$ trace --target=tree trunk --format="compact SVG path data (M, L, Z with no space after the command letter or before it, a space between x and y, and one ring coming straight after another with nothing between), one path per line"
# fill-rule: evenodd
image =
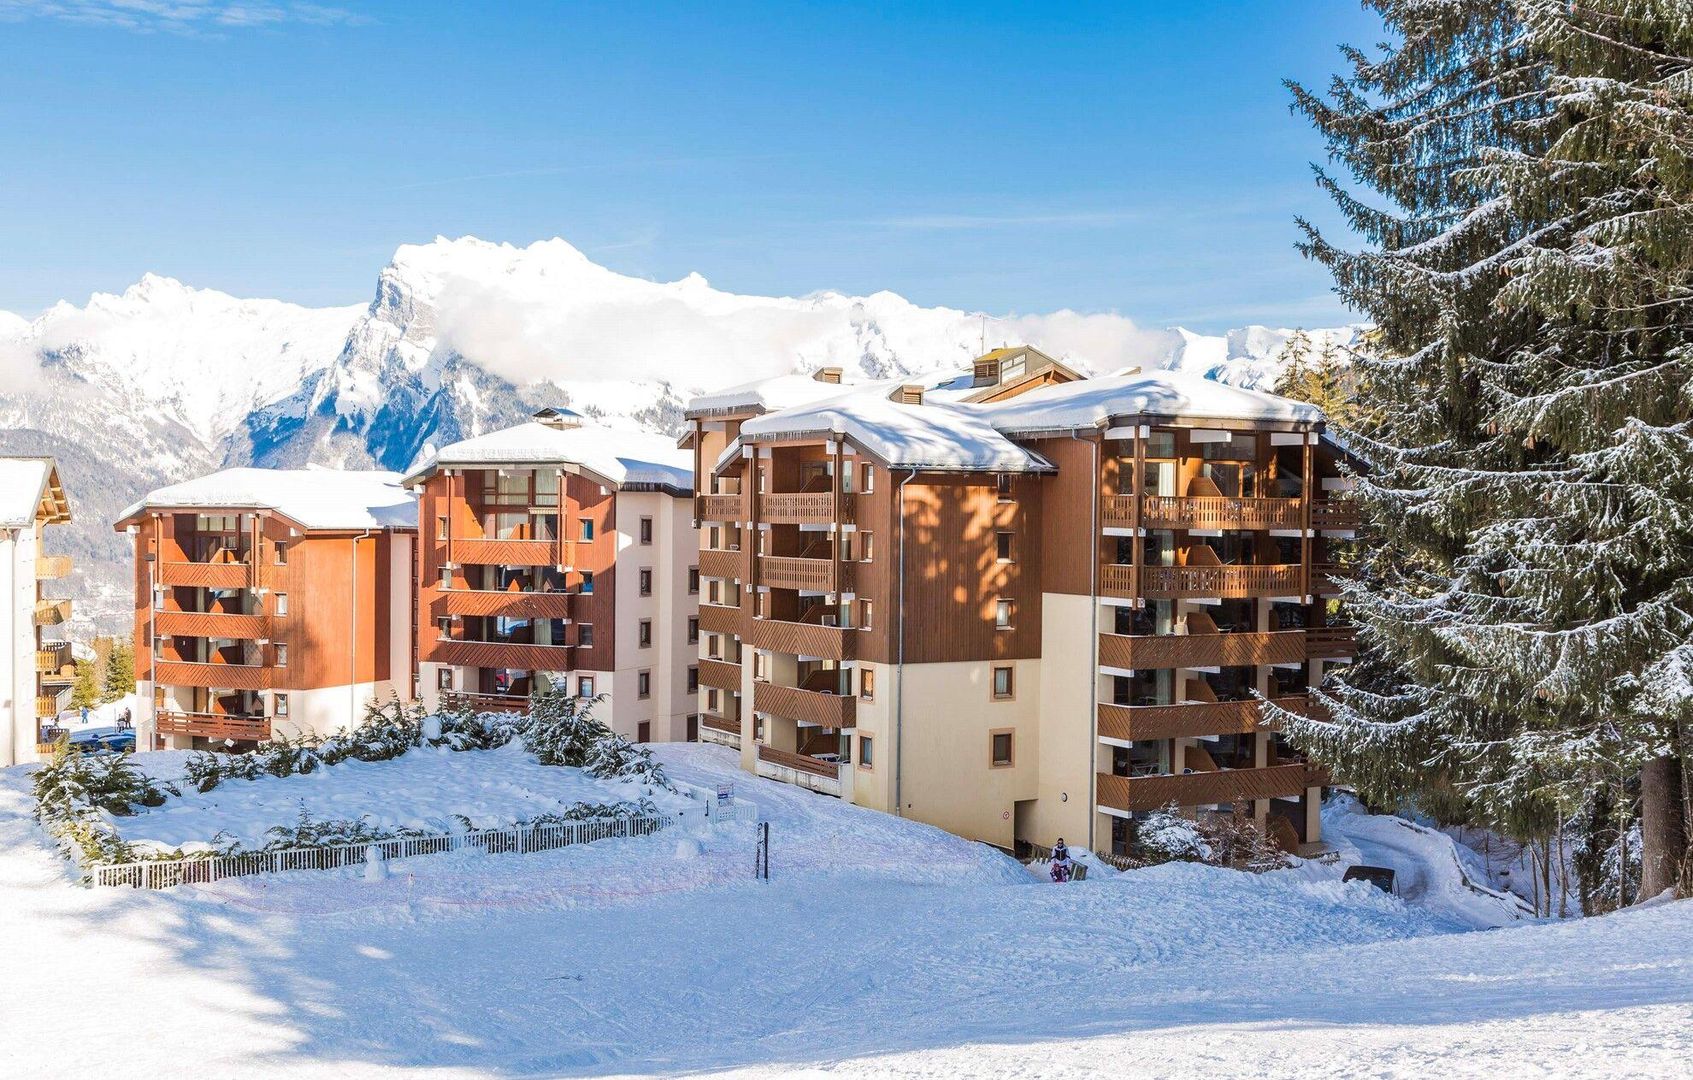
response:
M1641 797L1642 873L1640 899L1648 899L1677 886L1681 866L1687 848L1687 834L1682 814L1681 767L1678 756L1666 755L1647 762L1641 770Z

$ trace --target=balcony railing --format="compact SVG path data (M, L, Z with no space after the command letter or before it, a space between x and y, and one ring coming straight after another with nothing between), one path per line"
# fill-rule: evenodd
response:
M537 671L569 671L574 668L576 647L567 645L539 645L523 643L475 641L437 638L425 641L423 659L436 663L459 666Z
M560 592L532 592L509 590L442 589L437 586L431 589L431 612L436 617L456 615L467 616L500 617L522 620L533 619L569 619L571 611L571 594Z
M1307 658L1314 659L1352 658L1356 656L1358 650L1355 626L1331 626L1305 630L1307 645Z
M38 626L52 626L61 625L71 618L71 601L67 599L49 599L37 601L34 608L35 622Z
M454 691L441 693L441 701L444 707L468 709L477 712L525 712L531 707L529 698L519 695L481 693Z
M1302 527L1302 500L1281 498L1234 498L1214 496L1193 496L1189 497L1142 495L1141 527L1148 528L1223 530L1298 529ZM1121 495L1108 498L1103 509L1104 524L1108 527L1129 527L1133 525L1133 495Z
M1170 804L1187 807L1304 795L1308 788L1324 786L1329 776L1321 769L1304 763L1253 769L1235 769L1133 778L1104 773L1097 775L1099 805L1122 811L1151 811Z
M72 567L72 556L62 554L37 556L35 566L36 579L43 580L61 579L69 575Z
M830 491L795 493L770 493L759 496L759 521L776 524L828 524L835 521L836 496ZM851 494L842 494L839 499L842 523L850 523L854 520L855 500Z
M738 736L741 734L741 727L738 721L718 716L708 713L702 713L700 719L702 726L717 731Z
M160 583L167 586L181 586L211 588L251 588L253 568L248 561L193 562L178 561L161 563Z
M855 658L860 634L858 630L811 623L754 618L744 628L743 641L754 648L800 656L839 661Z
M1320 594L1334 594L1340 592L1340 581L1346 576L1340 566L1333 563L1318 563L1313 565L1311 579L1313 591Z
M264 665L215 662L196 662L161 660L155 664L154 680L158 685L232 689L237 690L262 690L272 686L272 668Z
M710 687L737 693L741 690L741 664L715 659L703 658L698 661L699 682L701 686Z
M162 735L190 736L243 741L262 741L271 737L271 723L269 717L196 712L158 711L156 718L156 731Z
M840 763L824 761L805 755L780 750L761 744L758 748L758 757L761 761L832 780L839 780Z
M536 566L573 566L573 544L567 541L528 539L455 538L450 543L440 542L439 550L443 558L449 549L453 563L473 565Z
M69 707L72 691L69 685L59 690L40 692L36 697L36 717L41 718L54 718Z
M159 635L256 640L269 637L269 618L260 614L246 614L161 610L153 613L155 630Z
M742 494L708 494L700 496L700 516L702 521L729 522L738 522L748 520L745 503Z
M698 615L701 631L706 633L735 634L741 633L742 613L738 607L701 603L698 609Z
M75 663L70 642L58 642L39 648L36 653L36 669L39 674L74 678L74 669Z
M1274 565L1224 565L1148 566L1141 568L1141 590L1144 597L1152 599L1198 597L1209 598L1245 598L1302 595L1302 568L1296 564Z
M832 729L853 728L856 723L856 698L850 695L826 693L760 682L755 684L753 707L755 711L763 712Z
M1311 509L1312 527L1318 530L1351 531L1361 527L1361 514L1358 505L1350 501L1333 501L1324 500L1313 502Z
M840 563L827 559L772 556L762 556L759 560L759 583L772 588L794 589L824 593L847 591L851 588L853 563Z
M1099 661L1102 666L1123 669L1147 669L1181 667L1218 667L1303 662L1307 657L1306 630L1291 630L1260 633L1233 632L1174 635L1132 635L1100 634Z
M746 569L746 556L741 550L703 549L699 552L699 566L701 577L739 580L745 576Z
M1277 730L1277 725L1262 725L1260 703L1254 699L1222 702L1194 702L1166 705L1126 706L1102 703L1098 707L1098 731L1101 738L1129 741L1187 738ZM1291 712L1308 714L1309 704L1306 695L1292 695L1274 698L1277 705Z

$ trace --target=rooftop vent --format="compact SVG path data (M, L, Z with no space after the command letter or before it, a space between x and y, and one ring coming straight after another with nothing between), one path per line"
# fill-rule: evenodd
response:
M568 408L561 408L557 409L548 407L533 414L533 419L542 424L560 430L579 427L585 422L582 415Z
M830 366L817 369L813 374L814 380L822 383L837 384L842 383L843 368Z
M897 403L911 405L923 405L923 399L924 389L921 385L911 384L900 386L891 396L891 400Z

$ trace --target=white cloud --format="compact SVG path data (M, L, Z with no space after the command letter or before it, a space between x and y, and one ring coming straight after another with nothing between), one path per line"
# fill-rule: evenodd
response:
M369 17L337 7L285 0L275 2L228 0L0 0L0 20L15 21L36 18L143 32L202 33L294 23L313 25L355 25L369 22Z

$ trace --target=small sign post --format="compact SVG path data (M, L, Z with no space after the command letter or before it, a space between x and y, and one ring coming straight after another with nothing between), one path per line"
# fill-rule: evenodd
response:
M757 824L757 832L758 838L755 856L755 879L769 881L769 821L762 821Z

